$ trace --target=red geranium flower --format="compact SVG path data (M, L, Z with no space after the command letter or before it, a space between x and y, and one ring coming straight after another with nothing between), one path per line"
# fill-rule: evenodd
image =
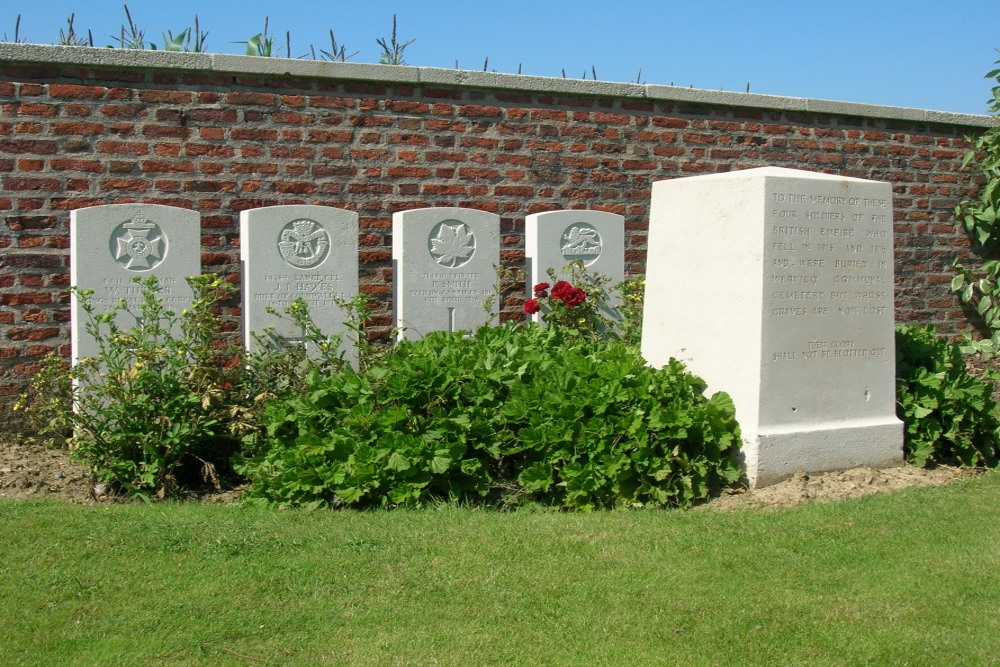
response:
M565 304L570 307L576 306L584 302L586 294L581 288L571 288L563 299Z
M559 300L565 300L567 295L573 288L571 284L565 281L558 281L553 287L551 293L552 298Z
M539 302L535 299L527 299L524 304L524 312L528 314L534 314L540 311L540 307Z
M533 290L535 297L539 298L543 298L548 296L547 290L548 290L550 286L548 282L543 282L534 286Z

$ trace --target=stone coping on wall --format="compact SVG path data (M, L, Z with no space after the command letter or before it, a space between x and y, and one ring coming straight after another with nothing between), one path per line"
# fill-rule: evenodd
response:
M805 98L687 88L675 86L610 82L428 67L403 66L205 53L173 52L28 44L0 43L0 62L63 65L78 65L116 69L147 69L195 71L262 76L281 76L391 83L430 84L445 86L665 101L855 116L977 127L989 127L1000 122L991 116Z

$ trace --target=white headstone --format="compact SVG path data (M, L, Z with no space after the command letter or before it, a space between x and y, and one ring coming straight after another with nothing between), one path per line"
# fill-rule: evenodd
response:
M160 285L160 296L165 306L179 314L191 304L192 296L186 277L199 275L201 271L201 235L200 216L197 211L161 205L139 204L114 204L74 210L70 216L70 282L75 287L95 290L90 299L97 313L107 312L123 298L137 311L141 289L132 279L156 276ZM71 297L71 330L73 363L84 357L94 356L98 351L96 342L85 330L86 318L74 293ZM125 321L122 314L117 323L122 329L132 329L136 321Z
M529 295L532 286L549 280L549 268L564 278L563 269L572 262L579 261L589 273L605 275L610 279L607 287L612 287L624 281L624 217L613 213L593 211L562 210L527 215L525 222L526 265ZM615 319L618 315L614 309L618 300L614 298L609 301L605 316ZM531 319L540 321L541 313L536 313Z
M344 324L349 314L337 304L349 301L358 294L358 213L336 208L307 205L286 205L260 208L242 211L240 216L244 334L247 349L256 350L259 343L253 334L264 335L267 330L284 342L303 343L303 332L286 319L280 319L266 310L269 306L280 314L298 297L308 303L310 316L321 332L330 337L342 335L342 349L351 350L352 346Z
M814 472L862 466L885 467L902 463L903 428L895 413L895 387L892 192L887 183L779 168L763 168L653 183L648 251L642 351L650 365L661 366L674 356L707 381L710 391L724 390L733 397L743 436L747 476L752 484L762 486L787 478L799 469Z
M498 320L499 298L493 298L488 311L483 302L495 296L499 261L499 216L485 211L462 208L426 208L393 214L393 262L394 302L396 326L400 328L399 338L418 339L432 331L471 331L485 324L495 324Z

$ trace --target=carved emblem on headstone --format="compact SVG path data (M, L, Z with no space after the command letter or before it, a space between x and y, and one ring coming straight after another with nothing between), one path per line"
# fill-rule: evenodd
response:
M576 223L569 226L562 235L561 244L561 251L564 258L567 262L576 261L582 261L585 266L589 266L600 257L602 250L602 243L600 235L594 227L586 223Z
M112 234L110 248L114 258L120 265L129 270L136 271L152 269L162 261L165 255L167 240L158 225L147 219L142 213L138 213L130 220L119 225Z
M330 246L330 236L323 227L315 221L307 219L299 219L288 223L282 229L279 237L278 248L282 258L292 266L298 268L311 268L319 265L327 256Z
M447 220L437 224L432 230L429 237L429 250L431 255L438 264L448 268L455 268L466 264L472 257L476 248L475 236L466 224L455 220Z

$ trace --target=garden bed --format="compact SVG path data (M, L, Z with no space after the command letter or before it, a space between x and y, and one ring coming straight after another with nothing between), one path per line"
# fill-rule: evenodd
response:
M746 509L788 507L810 502L835 501L888 492L910 487L939 486L978 474L977 470L945 466L928 469L906 466L877 470L862 468L816 474L799 474L781 483L760 489L729 490L700 508L724 511ZM71 460L68 450L44 447L40 444L3 442L0 446L0 499L52 499L84 504L121 501L105 494L95 493L95 488L83 465ZM206 490L191 494L190 499L201 502L235 502L239 500L242 488L220 491Z

